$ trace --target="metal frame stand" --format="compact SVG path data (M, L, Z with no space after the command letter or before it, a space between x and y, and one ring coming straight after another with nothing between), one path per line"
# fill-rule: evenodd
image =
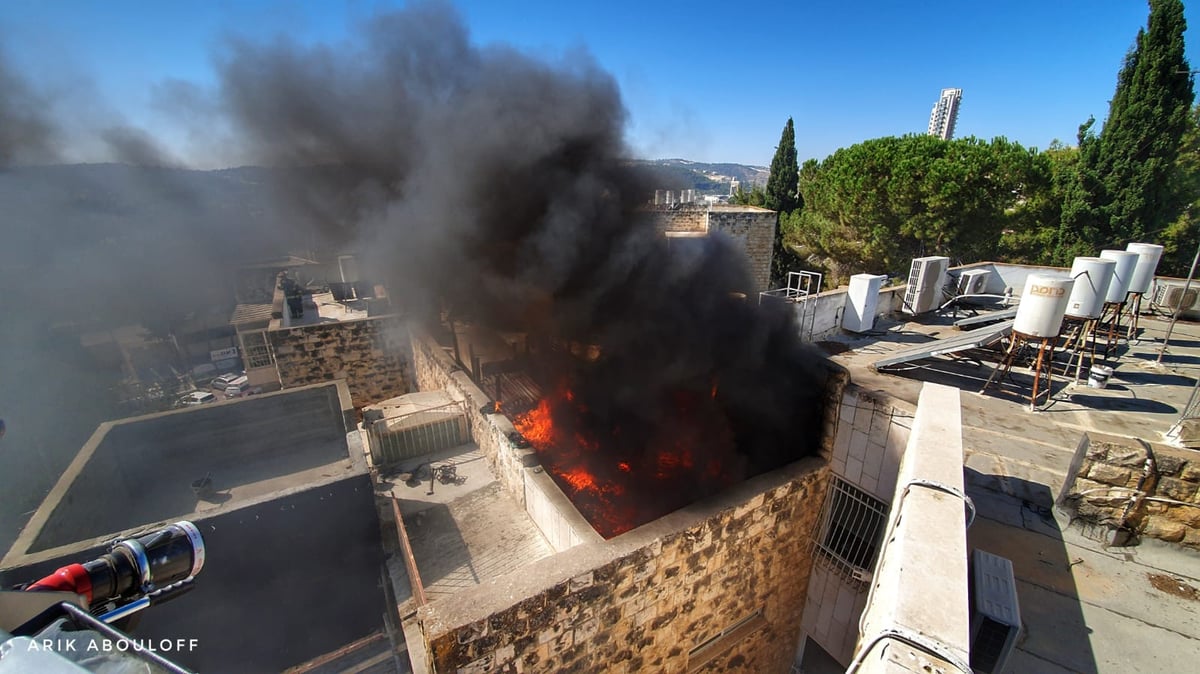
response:
M1083 362L1085 354L1089 360L1089 373L1095 362L1095 342L1098 319L1090 318L1064 317L1064 324L1069 330L1065 332L1069 335L1064 342L1064 347L1073 351L1064 368L1064 376L1070 373L1074 362L1074 384L1079 384Z
M1121 317L1124 311L1125 302L1105 302L1099 323L1107 328L1107 332L1106 345L1104 351L1104 358L1108 359L1111 351L1119 338L1121 323Z
M1143 293L1129 293L1126 304L1129 308L1129 312L1132 318L1128 328L1126 339L1131 340L1135 339L1137 334L1139 324L1140 308Z
M1040 396L1039 390L1043 373L1043 365L1045 364L1046 387L1044 393L1048 396L1052 388L1053 376L1052 361L1059 337L1038 337L1013 331L1008 348L1003 359L997 366L980 392L986 392L1000 374L1008 375L1019 353L1025 347L1036 343L1037 352L1034 370L1034 380L1030 400L1030 411L1036 411L1037 400Z

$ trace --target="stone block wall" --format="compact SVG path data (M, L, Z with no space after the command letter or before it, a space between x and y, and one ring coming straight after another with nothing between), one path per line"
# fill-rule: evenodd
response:
M776 212L763 209L745 207L736 209L713 209L708 214L708 232L719 231L742 243L748 257L756 288L758 291L768 290L777 216Z
M1085 437L1077 456L1078 469L1071 473L1059 503L1073 511L1075 517L1083 521L1200 549L1200 456L1193 452L1128 440L1103 440Z
M611 540L584 544L537 562L515 574L488 582L468 596L456 596L422 607L417 614L433 672L479 674L486 672L685 672L705 661L708 671L787 672L793 662L812 559L812 538L830 473L821 459L811 458L748 481L711 500L690 506Z
M536 462L536 455L532 449L519 450L506 436L516 430L504 415L484 415L481 410L491 400L454 361L433 338L413 328L411 338L415 383L419 390L444 390L454 399L464 403L472 438L485 455L493 472L514 497L524 505L524 489L522 472L525 462Z
M651 219L658 232L708 232L708 211L706 206L682 206L677 208L655 208L649 211Z
M266 336L275 355L281 386L288 388L345 378L354 406L360 407L413 391L411 349L406 325L397 315L270 330Z
M835 430L825 432L832 445L830 464L835 475L886 503L891 503L896 486L900 463L912 431L915 409L907 403L893 399L880 392L866 390L848 383L840 389L833 404ZM813 567L802 625L804 633L842 664L850 663L858 637L858 622L866 604L867 588L863 583L847 579L842 572L830 565L819 563Z
M915 410L908 404L876 391L869 391L851 384L843 393L840 403L837 429L834 435L834 449L831 461L834 474L885 502L891 502L901 459L911 432Z
M481 409L492 401L454 361L452 357L428 334L413 327L411 338L415 382L419 390L444 390L455 400L463 402L472 438L486 458L493 473L514 499L521 504L555 550L561 551L585 541L600 540L599 536L544 472L534 450L517 448L508 437L516 429L505 415L484 414Z
M660 233L671 232L709 232L720 231L737 241L747 254L757 291L768 290L777 215L775 211L747 206L695 206L672 209L658 208L648 211L651 222Z

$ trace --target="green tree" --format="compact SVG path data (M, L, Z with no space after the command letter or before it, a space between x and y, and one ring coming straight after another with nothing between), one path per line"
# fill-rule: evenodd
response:
M1184 53L1183 35L1186 27L1181 0L1150 0L1148 27L1140 32L1121 69L1107 119L1098 137L1090 133L1090 122L1080 129L1080 164L1075 188L1083 191L1064 204L1061 242L1086 251L1087 246L1073 244L1090 243L1093 255L1095 245L1120 245L1131 240L1157 239L1168 225L1177 219L1191 200L1180 175L1177 160L1183 136L1189 125L1189 114L1193 99L1192 77Z
M1200 240L1200 106L1194 106L1189 117L1189 127L1184 135L1176 167L1182 193L1191 199L1190 203L1176 220L1167 227L1161 238L1165 250L1159 269L1159 273L1181 277L1186 276Z
M790 213L800 208L801 202L798 192L798 167L793 120L789 117L784 128L772 162L766 188L766 208L782 213Z
M739 184L737 188L731 196L729 202L736 205L744 205L760 207L765 207L766 198L766 194L762 186L758 185L752 185L750 190L745 190L743 186Z
M799 194L798 181L799 166L797 160L793 119L789 117L782 132L771 166L765 193L765 207L778 212L773 249L771 270L772 286L779 287L785 283L787 272L795 270L802 266L802 261L785 243L787 231L794 228L794 214L802 208L803 203Z
M1065 146L1056 139L1046 151L1032 156L1022 189L1022 199L1009 213L1008 221L1002 230L997 259L1015 263L1039 265L1057 265L1057 255L1060 250L1059 229L1054 224L1061 222L1065 194L1076 182L1079 151L1077 147Z
M805 251L826 259L826 267L838 278L858 272L903 272L912 256L942 254L963 262L995 258L1004 232L1016 228L1030 230L1039 212L1051 207L1047 203L1051 172L1050 161L1035 151L1000 138L990 141L968 138L948 141L925 135L873 139L838 151L819 164L805 167L800 182L805 204L798 225L798 241Z

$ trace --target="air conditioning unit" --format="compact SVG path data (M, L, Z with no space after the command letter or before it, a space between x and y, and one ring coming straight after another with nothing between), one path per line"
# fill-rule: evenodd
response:
M957 285L957 295L980 295L985 293L988 281L992 273L991 270L983 269L973 269L964 271L959 275Z
M850 278L849 288L847 292L842 324L843 329L858 333L868 332L873 329L879 298L879 291L887 277L882 275L856 274Z
M1153 298L1153 305L1173 311L1180 308L1183 312L1197 309L1197 300L1200 296L1200 282L1192 284L1184 293L1185 286L1184 282L1176 282L1157 280Z
M1021 630L1020 615L1011 560L977 549L972 552L970 579L970 666L976 674L998 674L1003 672L1008 659L1014 649Z
M925 313L937 308L941 301L941 290L944 285L944 278L949 265L949 258L941 256L928 256L912 260L902 311L914 315Z

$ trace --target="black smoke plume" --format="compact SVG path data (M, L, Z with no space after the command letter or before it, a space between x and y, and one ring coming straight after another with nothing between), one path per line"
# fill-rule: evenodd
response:
M539 374L547 390L567 384L588 411L573 422L599 438L620 429L611 451L636 463L638 449L686 431L669 426L714 417L736 441L722 464L742 477L770 469L813 451L820 441L824 375L822 357L802 346L790 313L761 311L742 255L727 238L715 235L685 252L671 254L641 209L655 188L627 164L623 134L626 117L615 82L584 54L548 64L504 47L475 48L458 17L443 4L425 4L375 19L352 44L306 48L283 40L264 45L235 41L220 67L222 100L249 147L267 164L289 167L286 197L307 207L333 241L366 252L368 264L415 313L433 316L436 309L498 329L524 331L551 345L575 342L598 346L599 359L554 358L543 348ZM706 492L704 480L695 480L689 488ZM680 404L699 410L680 417Z
M56 124L45 112L48 102L47 97L36 91L29 82L10 67L4 54L0 52L0 130L0 170L13 164L31 161L43 161L54 156L57 132Z

